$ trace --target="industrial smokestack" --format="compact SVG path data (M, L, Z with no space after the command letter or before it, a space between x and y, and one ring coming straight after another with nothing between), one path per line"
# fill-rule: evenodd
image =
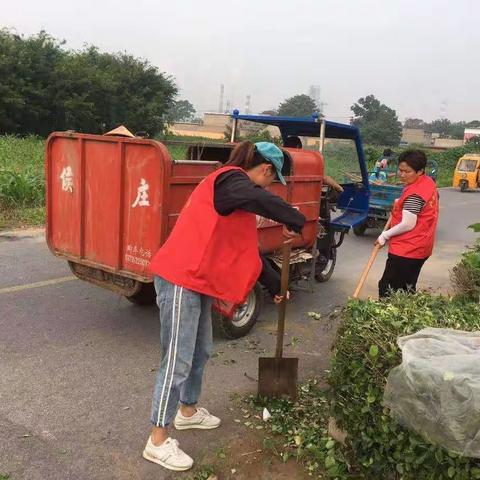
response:
M224 113L223 109L224 95L224 84L221 84L220 89L219 105L218 110L219 113Z

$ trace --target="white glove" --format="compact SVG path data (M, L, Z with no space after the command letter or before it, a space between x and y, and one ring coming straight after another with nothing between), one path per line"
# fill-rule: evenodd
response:
M387 235L386 237L385 232L382 232L377 239L377 242L382 246L386 245L385 244L388 240Z

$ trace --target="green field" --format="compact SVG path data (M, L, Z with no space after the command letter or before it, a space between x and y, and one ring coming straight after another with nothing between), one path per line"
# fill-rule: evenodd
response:
M38 137L32 136L21 138L10 136L0 136L0 228L39 225L44 223L45 186L44 171L44 141Z
M0 136L0 229L39 225L43 224L45 220L45 213L44 140L38 137L32 136L22 138L11 136ZM349 144L344 142L333 142L325 145L326 173L343 183L345 179L345 173L358 173L358 164L353 143ZM429 157L435 159L439 164L438 186L450 186L454 169L457 159L473 147L461 147L442 152L428 152ZM374 162L381 156L383 148L366 145L364 150L369 169L373 167ZM186 158L186 146L176 143L167 145L173 158L178 159ZM168 140L180 141L201 144L213 142L207 139L180 137L168 137Z

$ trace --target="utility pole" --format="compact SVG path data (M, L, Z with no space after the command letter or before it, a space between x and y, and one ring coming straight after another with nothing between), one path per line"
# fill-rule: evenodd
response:
M245 114L249 114L250 112L251 96L249 93L246 97L245 108Z
M221 84L220 89L219 105L218 110L219 113L224 113L223 110L224 92L224 84Z

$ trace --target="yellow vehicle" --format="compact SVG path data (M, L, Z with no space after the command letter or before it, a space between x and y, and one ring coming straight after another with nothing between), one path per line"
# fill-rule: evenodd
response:
M480 154L466 154L460 158L457 163L453 178L453 187L459 187L462 192L466 191L468 189L475 189L480 188Z

